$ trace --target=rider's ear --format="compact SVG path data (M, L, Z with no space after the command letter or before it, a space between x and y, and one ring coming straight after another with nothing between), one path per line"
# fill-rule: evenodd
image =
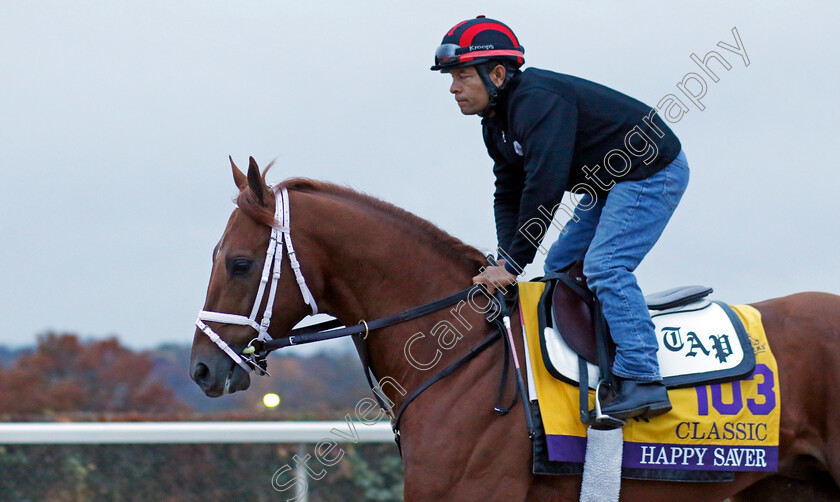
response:
M506 68L502 65L498 64L492 69L490 73L490 79L497 87L501 87L505 80L506 72Z
M234 180L236 185L240 191L244 190L248 185L248 181L246 176L235 164L231 156L229 156L230 161L233 173Z
M256 196L260 203L264 203L263 196L266 190L264 182L260 174L259 168L253 157L250 157L248 173L247 176L248 184Z

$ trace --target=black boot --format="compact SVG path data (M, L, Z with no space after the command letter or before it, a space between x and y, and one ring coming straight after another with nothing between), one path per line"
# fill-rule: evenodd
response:
M631 418L637 417L646 419L661 415L671 410L671 406L666 389L662 381L642 381L615 377L619 392L611 402L602 408L602 413L609 416L625 420Z

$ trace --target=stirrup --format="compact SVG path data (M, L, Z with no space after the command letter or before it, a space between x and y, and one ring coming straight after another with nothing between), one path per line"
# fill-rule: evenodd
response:
M590 425L596 428L613 429L622 427L626 424L626 420L618 418L602 413L602 410L600 400L600 391L601 385L605 382L602 378L598 383L595 390L595 407L594 411L590 413Z

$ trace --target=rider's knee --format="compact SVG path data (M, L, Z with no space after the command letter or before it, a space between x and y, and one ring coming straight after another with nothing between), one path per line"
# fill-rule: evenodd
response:
M632 276L632 271L623 265L611 263L606 263L602 260L584 260L583 273L587 279L587 283L590 289L596 291L605 285L612 284L616 284L616 281L620 281L621 277L628 274Z

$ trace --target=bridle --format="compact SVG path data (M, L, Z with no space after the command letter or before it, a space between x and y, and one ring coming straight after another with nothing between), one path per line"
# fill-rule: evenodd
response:
M252 310L249 317L240 315L201 310L195 324L204 333L237 364L248 373L254 370L261 375L268 374L265 370L265 358L257 355L255 350L249 350L257 342L265 342L272 339L268 333L277 286L281 275L284 241L288 251L288 256L303 298L304 302L310 306L313 315L318 313L317 304L308 287L301 271L291 239L289 197L287 188L283 187L279 191L272 186L275 196L275 223L271 228L271 233L260 283ZM243 352L244 357L238 354L203 321L250 326L257 332L257 336L249 342L248 347ZM271 280L265 309L260 323L255 322L264 296L269 279Z
M483 285L475 285L443 298L396 314L370 321L360 320L358 325L345 327L337 319L293 330L287 337L274 340L268 333L274 300L281 273L284 241L303 301L310 306L313 315L318 313L317 304L305 281L292 243L288 188L270 187L275 194L275 223L272 227L263 270L254 305L249 316L201 310L195 325L237 364L248 373L254 371L261 376L268 375L266 359L271 351L284 347L349 336L353 336L369 384L380 407L389 414L398 447L400 443L399 426L400 418L409 404L425 390L474 358L501 337L505 342L505 360L495 413L505 415L522 395L529 431L533 438L533 427L523 382L517 366L516 372L517 380L516 392L510 405L501 407L513 343L509 326L505 327L498 315L492 316L498 328L466 354L442 370L408 395L396 412L382 400L380 386L374 383L375 377L369 363L366 341L369 331L416 319L468 299ZM250 326L258 333L239 355L203 321ZM504 298L499 292L493 300L498 311L508 318ZM255 322L265 293L269 278L271 279L266 306L260 323Z

